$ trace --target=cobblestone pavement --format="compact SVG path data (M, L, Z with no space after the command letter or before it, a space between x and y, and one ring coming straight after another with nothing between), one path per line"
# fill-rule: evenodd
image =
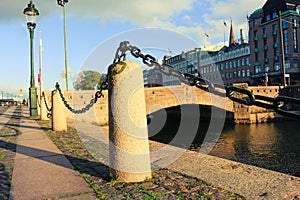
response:
M15 126L19 124L20 122L21 112L21 108L17 107L14 112L13 116L0 130L0 199L6 200L9 196L12 174L13 172L14 160L16 153L16 146L18 131L18 127ZM9 108L5 107L1 107L0 110L0 115L1 115ZM9 126L13 123L14 126Z
M111 180L108 166L102 164L96 157L96 156L88 152L81 141L75 129L69 127L68 132L57 132L51 131L49 127L50 122L39 122L40 126L45 130L51 139L66 156L75 168L90 185L93 188L99 199L167 199L221 199L245 199L241 196L221 189L208 184L198 179L186 176L167 169L161 169L152 173L152 178L143 182L137 183L121 183L116 180ZM93 143L92 139L89 143ZM99 147L100 150L104 148Z

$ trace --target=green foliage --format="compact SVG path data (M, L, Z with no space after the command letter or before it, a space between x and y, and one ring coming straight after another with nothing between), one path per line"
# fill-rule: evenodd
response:
M104 81L105 77L104 75L103 75L98 72L90 70L85 70L87 71L81 71L83 72L79 73L75 81L74 83L73 81L73 86L75 90L92 90L99 89L102 82Z

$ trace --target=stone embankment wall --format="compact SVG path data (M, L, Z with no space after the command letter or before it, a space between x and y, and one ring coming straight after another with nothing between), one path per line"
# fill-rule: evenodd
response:
M281 117L273 111L275 110L268 110L265 108L263 108L255 106L250 106L244 105L234 102L233 105L234 119L235 123L256 123L267 122L276 120ZM250 91L255 95L260 95L274 98L274 97L278 96L280 88L279 86L250 86L249 88L248 84L241 83L243 84L236 84L233 86L245 88ZM240 94L236 94L236 97L244 97L244 95Z

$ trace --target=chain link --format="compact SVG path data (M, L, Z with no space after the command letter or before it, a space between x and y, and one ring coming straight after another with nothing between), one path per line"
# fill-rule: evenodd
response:
M84 107L80 109L76 109L72 108L63 95L62 91L58 83L56 83L55 87L59 93L60 96L63 102L67 109L71 111L72 113L77 114L81 114L86 112L96 103L99 98L104 97L103 90L106 90L108 88L108 84L107 79L100 85L100 90L95 93L95 97L91 99L89 103Z
M50 108L47 103L45 94L44 93L43 91L42 96L44 97L44 101L47 111L50 112L52 111L52 107Z
M250 106L257 106L268 109L274 109L278 113L282 115L300 119L300 114L294 111L288 111L283 109L284 104L291 104L300 105L300 99L290 97L282 96L278 96L274 98L260 95L255 95L250 91L246 89L241 88L232 86L227 86L213 83L209 80L202 78L199 73L195 75L188 73L183 73L175 69L170 65L164 63L159 65L156 58L148 54L143 54L139 48L135 46L130 45L129 41L125 41L121 42L115 56L114 63L121 61L121 58L126 59L126 52L128 51L136 58L141 58L144 64L150 67L157 67L159 71L163 74L167 76L173 76L179 79L180 82L188 85L195 86L198 88L220 96L227 97L231 100L238 103ZM241 94L245 97L238 98L235 94ZM219 90L225 91L223 92Z

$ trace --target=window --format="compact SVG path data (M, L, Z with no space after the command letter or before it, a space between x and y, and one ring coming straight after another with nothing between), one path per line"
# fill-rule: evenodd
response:
M232 62L230 60L229 65L230 70L232 67Z
M285 54L289 54L290 53L289 50L289 46L287 44L285 47L284 45L284 50Z
M278 49L275 49L274 52L274 56L279 56L279 52Z
M278 71L280 69L279 65L280 66L278 62L274 63L274 71Z
M266 64L264 67L264 72L269 72L270 70L269 64Z
M254 48L258 48L258 42L256 40L254 43Z
M226 61L225 66L226 71L228 68L228 63Z
M254 32L254 37L257 38L258 36L258 31L256 29Z
M293 28L297 28L297 20L295 19L291 20L293 21Z
M249 77L250 75L250 69L247 69L246 72L246 76Z
M267 15L266 17L266 21L270 21L271 17L270 19L270 15Z
M287 60L285 62L285 68L288 69L290 68L290 62L291 61Z
M273 19L277 17L277 15L278 17L277 12L273 12L272 15L272 17Z
M249 48L246 48L245 50L246 54L249 54Z
M233 61L233 68L236 68L236 63L237 62Z
M241 77L241 71L238 71L238 77Z
M298 68L299 66L299 60L297 59L293 59L293 66L294 68Z
M288 32L285 32L284 35L284 42L288 42L289 38L289 36Z
M256 66L255 67L255 74L257 74L261 72L261 67L262 66L258 65Z
M268 58L268 52L266 50L264 53L264 58Z
M263 28L263 35L266 35L267 33L266 28Z
M232 79L232 73L230 73L229 76L230 79Z
M238 58L237 63L237 67L240 67L240 60Z
M273 34L276 34L277 32L277 24L275 24L271 26L273 27L272 28Z
M223 70L224 68L224 64L222 62L220 65L220 70Z
M289 25L288 26L288 21L283 21L282 23L282 27L283 29L287 29Z
M254 19L253 21L253 25L256 26L258 23L257 19Z
M258 53L255 53L255 60L257 63L258 59Z
M246 59L245 57L246 65L249 66L249 58L247 57Z
M298 53L297 36L297 30L295 29L293 29L293 42L294 40L293 44L293 48L295 53Z
M240 65L244 66L245 65L244 61L244 57L242 60L242 64Z
M245 70L242 70L242 77L245 77Z

